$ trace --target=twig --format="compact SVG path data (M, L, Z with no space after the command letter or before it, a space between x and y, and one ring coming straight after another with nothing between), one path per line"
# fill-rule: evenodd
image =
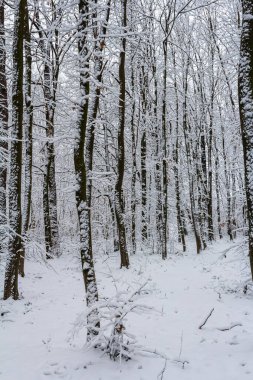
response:
M182 332L180 342L180 346L179 357L179 361L181 358L183 344L183 330Z
M163 353L154 349L155 350L142 347L140 348L140 352L144 352L152 354L162 358L172 363L181 363L182 365L183 370L185 366L185 364L189 364L189 361L180 359L171 359Z
M199 327L199 329L202 329L207 322L208 320L211 316L214 311L214 308L212 308L212 309L209 313L205 320L204 321Z
M220 331L228 331L235 327L239 326L243 326L242 325L241 323L238 323L234 324L230 325L232 326L221 328L216 328Z
M163 368L159 374L158 373L157 380L163 380L164 374L166 369L167 363L167 359L165 359L164 367Z

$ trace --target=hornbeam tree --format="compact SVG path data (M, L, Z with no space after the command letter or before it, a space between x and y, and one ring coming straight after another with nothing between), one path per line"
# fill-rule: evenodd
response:
M12 94L12 128L11 133L10 156L9 194L9 220L10 236L6 267L4 289L4 299L11 297L16 300L19 296L18 287L18 279L20 252L22 247L21 237L22 231L21 193L22 157L22 141L23 119L23 51L24 29L24 24L26 4L26 0L16 0L14 4L15 15L13 37L13 71Z
M46 21L46 31L43 27L43 23L40 19L40 10L39 3L36 4L34 21L33 22L38 32L39 36L38 44L41 50L43 61L43 86L46 128L46 134L47 140L45 146L45 164L43 190L44 222L47 257L60 256L60 250L57 203L56 173L55 164L55 146L54 142L55 130L55 121L56 99L60 66L60 51L59 30L61 23L62 15L61 2L57 6L53 1L48 4L47 12L52 17L45 17ZM45 5L41 5L43 11Z
M77 131L74 150L74 160L76 179L76 200L78 217L80 232L80 251L83 277L86 291L86 302L88 307L92 307L98 299L98 293L94 265L92 247L91 215L91 210L88 205L87 176L85 161L85 150L89 103L90 85L89 63L90 55L88 44L89 44L89 26L90 18L89 14L90 10L90 0L79 0L78 46L80 73L80 84L81 98L78 112ZM91 340L97 333L100 325L97 310L93 308L87 317L87 341Z
M245 176L246 194L249 230L249 253L252 277L253 279L253 4L252 0L242 0L243 15L243 19L241 37L240 62L239 67L239 101L241 122L242 134L242 138L244 153Z
M24 167L25 165L24 192L24 203L22 217L22 235L23 237L22 248L20 256L20 262L19 271L21 276L24 277L24 269L25 249L26 235L28 231L30 219L31 209L32 187L32 173L33 151L33 144L32 140L33 132L33 115L32 92L32 65L31 42L31 35L29 25L29 13L27 4L26 3L25 13L24 28L25 50L25 106L24 125L25 147L25 160Z
M119 85L120 89L119 94L119 117L118 140L118 147L117 178L115 188L115 203L116 217L118 226L119 236L119 244L121 259L121 267L129 268L129 258L127 249L126 234L124 216L123 184L125 165L125 145L124 132L125 128L126 96L126 84L125 71L126 49L126 38L127 16L127 0L121 0L122 16L122 22L123 36L121 39L121 48L119 62Z
M5 39L5 9L4 0L0 0L0 255L4 253L4 248L6 248L6 231L7 217L6 197L7 175L7 164L8 144L7 140L8 132L8 104L7 91L6 68L6 62Z

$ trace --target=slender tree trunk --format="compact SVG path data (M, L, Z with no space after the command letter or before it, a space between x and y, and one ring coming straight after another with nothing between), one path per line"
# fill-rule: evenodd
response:
M216 154L215 157L215 177L216 191L217 209L217 217L218 227L219 237L221 240L222 236L221 219L221 209L220 190L219 171L220 164L219 163L219 155L218 150L216 144L215 145Z
M167 47L168 49L167 42L167 36L163 42L164 69L163 70L163 89L162 112L162 146L163 146L162 150L163 154L162 169L162 179L163 177L162 186L163 191L162 198L162 207L163 211L162 218L162 231L163 235L162 240L162 258L166 259L168 254L167 249L167 244L168 236L167 232L168 228L168 185L167 150L167 98L166 100L167 94Z
M239 64L239 100L242 134L242 138L244 153L245 179L249 229L249 253L252 278L253 280L253 180L252 182L253 174L253 4L252 0L242 0L243 12L243 21L241 37L240 66Z
M115 203L111 196L112 190L111 186L110 185L108 199L111 212L112 224L112 228L113 242L114 252L117 252L119 249L118 233L117 229L115 211ZM105 154L105 158L106 170L108 173L111 169L109 162L109 151L108 140L107 127L108 126L104 125L104 138Z
M46 131L47 141L45 149L46 157L46 168L45 172L46 174L45 179L44 188L47 193L49 215L44 215L45 223L48 218L50 219L50 239L46 243L49 248L49 254L53 256L60 256L59 237L58 221L57 210L57 191L56 187L55 164L55 160L54 133L54 124L55 104L55 100L52 95L51 90L51 77L52 75L50 65L47 63L50 62L50 52L48 47L47 54L45 58L44 77L44 91L45 103L46 125Z
M132 248L132 253L135 254L136 252L136 178L137 172L136 151L136 147L137 141L136 141L135 118L135 113L136 107L134 87L135 87L135 77L134 72L133 59L132 58L131 71L131 81L132 99L131 122L131 137L132 147L131 145L132 153L132 168L131 191L131 226Z
M25 17L26 0L15 0L15 7L14 33L13 42L13 73L12 96L12 135L10 151L10 166L9 189L9 215L10 235L9 248L6 266L4 290L4 299L11 297L16 300L19 296L18 289L18 277L20 253L22 245L21 241L22 227L21 199L22 167L22 140L23 118L23 51L24 25L23 21Z
M209 109L210 119L208 135L208 194L207 205L208 227L208 240L213 242L214 238L213 217L213 177L212 158L213 136L213 129L214 107L215 86L214 79L214 49L215 48L211 47L211 88L210 111Z
M203 240L201 237L201 235L198 223L199 216L197 214L195 198L194 183L194 177L191 171L191 157L193 157L191 144L190 137L189 138L190 133L189 126L187 118L187 108L188 86L188 79L189 61L188 57L186 68L184 82L184 90L183 113L183 130L185 142L187 161L187 166L189 186L189 191L191 210L191 216L194 234L195 236L197 254L199 254L202 248Z
M0 0L0 257L4 252L7 247L7 236L6 232L7 218L7 205L6 198L7 176L7 167L8 145L8 104L7 91L6 68L6 61L5 38L5 11L4 0Z
M119 243L121 259L121 267L129 268L129 258L127 249L126 238L124 215L123 187L124 172L125 160L125 143L124 139L125 121L125 107L126 109L125 101L126 97L125 80L125 69L126 47L126 38L125 35L122 39L122 43L120 55L119 66L119 83L120 87L119 100L119 118L118 141L118 157L117 168L118 170L116 183L115 188L115 201L116 217L118 226L119 236ZM125 29L127 25L127 0L121 0L122 10L122 25L124 29L123 35L126 33Z
M24 267L25 249L26 235L28 231L31 212L32 181L32 164L33 144L32 140L33 130L33 108L31 96L32 66L31 43L31 37L29 27L29 16L27 4L26 3L24 26L25 50L25 104L26 108L25 121L25 129L24 133L25 139L25 157L24 200L24 204L22 216L22 234L23 238L22 247L22 251L20 255L20 264L19 271L21 276L24 276Z
M156 247L157 253L162 252L162 245L163 240L162 225L163 220L162 207L162 187L161 183L162 178L161 173L161 163L160 140L160 130L158 118L158 91L157 72L155 52L154 50L153 55L153 63L152 68L154 80L154 109L155 131L155 153L156 157L155 174L156 199Z
M51 241L51 231L50 218L49 207L48 180L48 174L49 173L45 172L43 178L43 206L44 226L45 239L46 251L46 256L47 260L52 258L51 253L52 242ZM46 167L47 171L48 167Z
M79 35L78 45L80 70L80 80L81 98L77 126L77 132L74 151L74 161L77 185L76 188L76 197L77 209L80 231L80 252L83 276L86 292L86 302L88 307L92 307L98 299L98 292L93 259L90 208L88 207L87 190L87 179L84 152L88 117L89 81L89 55L87 38L89 18L89 0L79 0L79 23L78 27ZM87 337L88 341L92 339L98 333L98 329L100 325L97 309L93 309L87 316Z
M147 103L148 83L148 79L146 71L144 65L141 68L140 80L141 94L141 99L142 123L142 129L143 129L141 141L141 193L142 215L142 240L144 247L147 242L148 236L148 220L147 215L148 217L147 208L147 170L146 166L147 156L147 133L146 129L147 117Z
M142 213L142 240L144 244L144 246L147 241L148 234L147 231L147 172L146 167L147 151L146 132L144 131L142 136L141 143L141 193Z
M93 54L94 56L94 73L95 85L94 94L91 103L91 109L89 113L88 120L86 135L86 161L88 173L87 197L88 201L88 206L91 207L92 185L92 181L91 177L93 166L93 155L95 136L95 128L99 107L101 92L102 81L103 65L103 50L105 46L105 38L107 27L109 21L111 1L109 0L107 3L107 9L105 21L102 29L99 33L98 21L97 6L97 0L93 0L93 13L92 17L93 21L93 37L95 42L95 46Z
M58 222L56 177L55 168L55 157L54 134L54 126L56 102L56 96L58 84L59 69L60 65L59 58L59 37L58 28L60 23L61 17L56 10L54 2L51 3L53 19L50 25L52 32L54 31L53 37L44 32L40 20L39 13L39 9L36 9L35 16L33 21L40 37L39 44L43 57L44 70L43 71L43 86L45 106L46 132L47 141L45 147L45 162L43 190L44 192L43 197L45 241L47 253L47 257L60 256L60 244ZM48 201L48 205L44 203Z
M176 66L175 53L173 54L174 76L174 85L176 100L176 140L174 153L175 167L174 165L175 181L176 203L177 218L178 232L178 239L180 243L182 243L184 253L186 250L185 232L184 228L183 219L184 219L181 208L180 184L179 173L179 169L180 165L179 160L179 153L180 149L179 142L179 110L178 89L176 75Z
M231 207L231 198L230 185L228 169L227 159L225 143L225 133L223 125L223 122L221 118L221 109L220 111L221 128L222 138L222 148L223 154L224 168L225 182L227 197L227 233L230 238L230 240L233 240L232 229Z

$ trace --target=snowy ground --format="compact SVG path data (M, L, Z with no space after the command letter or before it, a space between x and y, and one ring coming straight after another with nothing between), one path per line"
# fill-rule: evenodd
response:
M52 269L47 268L43 263L27 262L26 276L21 282L22 299L18 301L1 301L0 328L0 380L54 380L59 379L86 380L163 380L241 380L253 378L253 294L243 294L243 284L248 274L247 260L238 241L232 244L224 242L216 243L205 252L198 256L192 251L184 255L180 254L171 256L166 262L155 256L131 257L131 268L127 270L120 270L118 257L99 260L96 264L100 294L104 296L115 294L115 283L119 290L126 290L130 294L148 279L148 283L138 302L154 309L137 314L129 314L125 323L126 330L135 335L139 345L143 347L143 353L139 352L134 359L127 362L113 362L102 352L84 347L85 331L81 329L75 338L72 333L78 317L85 309L83 284L78 260L67 251L59 260L51 261ZM214 311L203 328L199 328L213 307ZM158 351L161 355L150 354L146 351Z

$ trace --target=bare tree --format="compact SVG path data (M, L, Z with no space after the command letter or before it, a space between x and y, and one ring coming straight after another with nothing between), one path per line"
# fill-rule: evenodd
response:
M7 166L8 144L8 104L7 91L6 68L6 61L5 38L5 5L3 0L1 0L0 3L0 255L4 252L4 248L6 248L6 231L7 217L7 203L6 199L7 177Z
M246 194L249 230L249 253L252 277L253 279L253 136L253 59L253 2L250 0L242 0L243 12L243 20L241 36L240 62L239 69L239 91L240 111L242 134L242 139L244 151L245 181L246 187Z
M76 200L78 217L80 232L80 252L83 276L86 292L86 300L88 308L94 305L98 299L98 293L93 258L92 246L91 215L91 210L88 204L87 177L87 172L85 162L85 149L88 117L90 87L89 78L90 80L89 65L90 54L88 46L89 28L90 15L89 17L90 7L90 0L80 0L79 3L78 45L80 72L80 87L81 95L80 104L78 112L77 131L74 150L74 159L76 179ZM88 315L87 320L88 326L87 335L88 341L98 333L99 324L100 326L97 309L93 309Z
M119 99L119 118L118 141L118 153L117 168L118 170L116 183L115 188L115 201L116 217L118 226L119 236L119 244L121 259L121 267L125 267L128 268L129 264L129 260L127 248L124 214L123 185L124 174L125 166L125 145L124 132L125 128L126 94L125 62L126 58L126 38L127 16L127 0L121 0L122 16L122 30L123 36L121 39L121 48L119 62L119 84L120 88Z
M12 96L12 122L10 154L10 167L9 190L9 211L10 239L9 243L5 275L4 294L4 299L11 297L16 300L19 296L18 287L18 275L19 269L20 251L22 247L21 239L22 229L22 223L21 200L22 148L23 114L23 51L24 29L24 24L26 4L26 0L15 0L14 7L15 12L13 46L13 73Z

